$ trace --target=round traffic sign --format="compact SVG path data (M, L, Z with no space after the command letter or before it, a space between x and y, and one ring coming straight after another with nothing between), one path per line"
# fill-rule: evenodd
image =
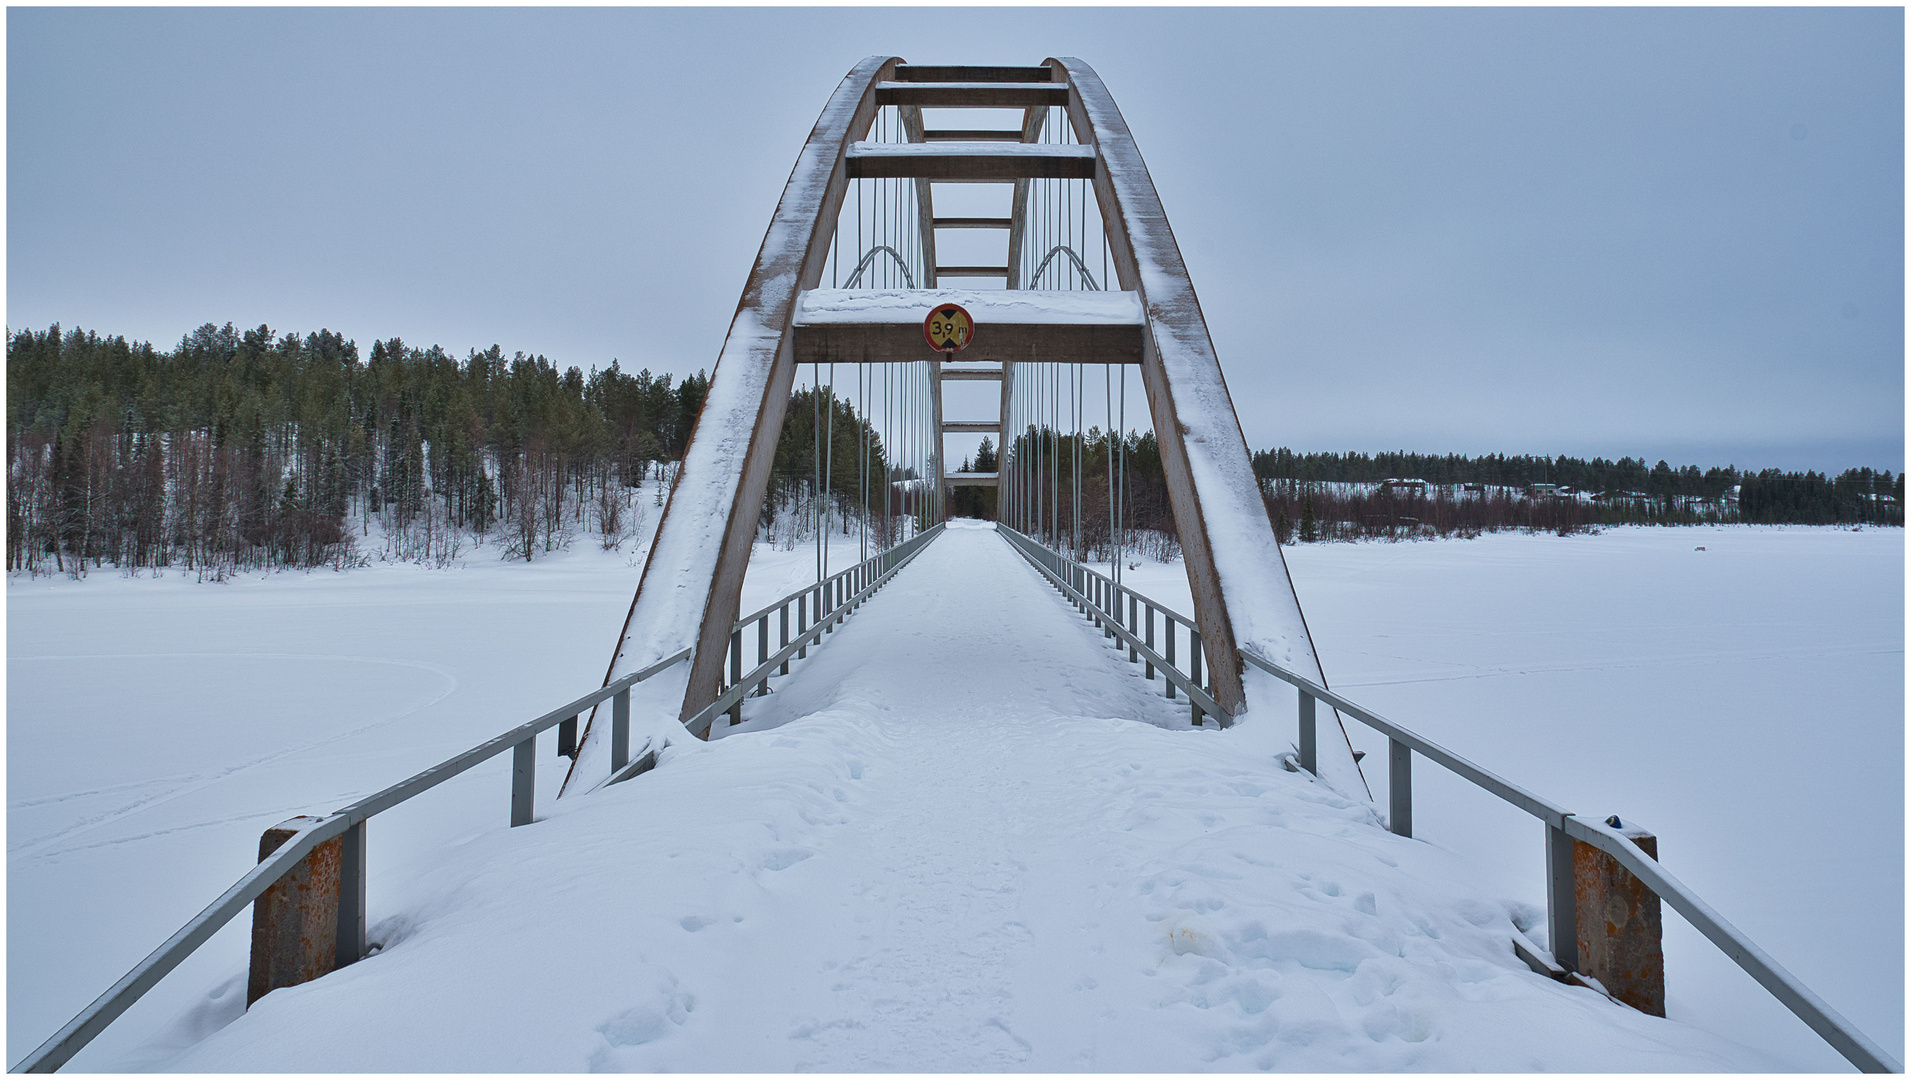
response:
M924 337L932 348L942 353L954 353L966 347L973 336L974 324L968 312L958 304L944 303L933 308L924 322Z

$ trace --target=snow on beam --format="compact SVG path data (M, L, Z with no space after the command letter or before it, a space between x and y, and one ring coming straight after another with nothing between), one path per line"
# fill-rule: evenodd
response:
M936 305L952 302L962 305L975 320L974 340L960 355L963 362L1044 362L1136 365L1141 362L1143 314L1137 293L1007 290L818 290L804 293L799 303L793 332L797 363L886 363L937 359L922 335L922 323Z
M1146 322L1139 293L1132 291L1004 290L812 289L800 295L794 322L798 327L827 324L878 323L911 324L919 330L932 308L948 302L963 306L979 326L990 324L1087 324L1141 326Z

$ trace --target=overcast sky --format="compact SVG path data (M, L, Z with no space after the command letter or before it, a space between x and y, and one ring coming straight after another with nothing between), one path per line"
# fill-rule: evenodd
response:
M328 326L356 339L541 352L560 364L687 372L712 364L782 185L826 97L858 58L879 52L927 63L1037 63L1051 55L1077 55L1098 69L1131 125L1182 247L1252 447L1605 455L1758 467L1904 466L1903 13L1898 9L1287 10L1191 9L13 9L7 11L7 325L77 325L169 345L204 321L305 331Z

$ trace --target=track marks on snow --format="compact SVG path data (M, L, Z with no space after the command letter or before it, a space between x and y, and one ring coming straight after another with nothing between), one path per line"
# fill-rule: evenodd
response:
M252 770L314 751L415 717L450 697L461 683L450 667L421 661L357 655L271 653L177 652L144 652L140 653L48 654L8 657L8 663L35 661L88 661L192 659L230 661L261 660L364 664L420 670L440 678L442 686L429 700L382 719L252 757L216 769L82 791L69 792L10 803L10 809L40 808L107 795L141 792L134 797L78 819L51 832L10 847L7 858L9 866L29 859L52 858L76 851L119 844L130 840L228 824L257 817L257 813L214 819L96 843L68 844L69 840L209 788Z

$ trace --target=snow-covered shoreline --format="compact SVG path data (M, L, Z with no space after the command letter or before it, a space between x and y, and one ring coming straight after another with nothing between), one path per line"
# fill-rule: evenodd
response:
M1632 815L1659 831L1668 864L1888 1048L1901 1047L1902 963L1902 535L1802 527L1623 529L1587 537L1489 535L1472 544L1305 545L1286 552L1332 685L1571 805ZM454 752L596 682L640 567L629 556L579 545L528 565L477 562L437 575L412 566L239 578L216 590L179 578L14 581L9 596L9 1058L17 1058L242 871L259 830L290 813L326 808ZM1778 1060L1827 1069L1837 1061L1744 978L1705 959L1710 948L1667 919L1673 1015L1779 1054ZM1505 823L1429 773L1417 776L1419 834L1474 860L1493 894L1536 898L1538 835L1522 823ZM399 890L416 860L501 826L504 776L481 771L448 787L436 806L383 826L373 848L375 885ZM95 1063L118 1060L243 965L244 933L227 932L100 1041ZM812 575L812 553L758 551L744 603L764 603ZM1179 566L1127 570L1132 585L1186 610ZM551 790L560 764L545 748L541 790ZM1770 880L1774 846L1798 873Z

